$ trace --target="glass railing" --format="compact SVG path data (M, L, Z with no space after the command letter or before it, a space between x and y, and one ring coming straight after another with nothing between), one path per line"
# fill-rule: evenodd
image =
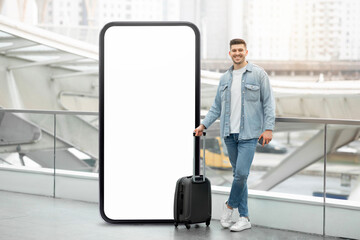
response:
M359 183L360 165L360 121L319 119L281 118L277 118L273 139L270 144L263 147L258 144L248 180L249 189L318 197L325 196L329 198L360 202L360 198L351 197L351 193L355 190ZM216 134L208 135L206 142L206 155L207 173L213 184L219 186L230 186L232 181L232 173L225 145L215 129L218 125L210 126L209 131Z
M0 109L0 167L14 171L23 171L37 173L39 174L28 174L15 179L15 181L19 181L18 185L23 185L23 189L28 189L31 193L48 195L56 197L56 182L58 174L64 174L76 177L89 177L98 178L99 158L99 153L98 138L99 134L98 123L98 112L92 112L59 111L25 110ZM22 189L22 186L13 186L15 190ZM43 175L48 177L39 178L39 175ZM33 186L26 187L29 182ZM10 186L14 181L7 182ZM39 183L37 187L33 183ZM67 188L71 188L70 184Z
M266 148L258 146L255 155L248 180L249 189L285 194L290 194L301 199L314 199L323 205L323 211L318 213L325 220L327 204L334 204L343 205L351 209L351 205L360 208L360 121L319 119L283 118L277 118L272 142ZM98 177L99 163L99 145L98 112L44 111L0 109L0 167L25 169L50 175L43 187L53 192L52 196L56 197L56 187L57 177L65 173L85 177L91 176ZM215 123L208 130L208 135L206 141L206 174L214 186L230 187L233 179L231 168L227 155L226 147L220 138L218 129L219 125ZM34 189L32 193L43 194L39 187ZM26 190L28 182L25 180L21 183ZM27 177L36 177L32 175Z
M248 180L249 189L317 197L325 197L338 200L352 201L356 204L360 203L360 139L360 121L319 119L277 118L273 141L265 147L257 146L255 155ZM0 109L1 124L0 129L0 166L15 166L50 170L54 169L81 172L97 173L99 169L99 145L98 112L92 112L18 110L6 109ZM217 131L218 125L214 124L207 130L214 134L208 134L206 141L206 154L207 174L213 185L230 187L233 177L225 146Z
M257 190L277 193L273 196L287 196L292 199L299 199L319 204L323 207L313 209L313 221L319 221L317 225L324 225L320 231L332 231L326 228L325 223L330 222L335 211L328 206L344 206L351 210L360 208L360 121L344 120L287 118L277 118L273 139L265 148L258 144L248 180L248 186L250 190ZM226 152L226 147L221 140L218 133L219 123L210 127L206 147L207 176L213 185L230 187L233 179L231 168ZM297 215L293 211L291 215Z

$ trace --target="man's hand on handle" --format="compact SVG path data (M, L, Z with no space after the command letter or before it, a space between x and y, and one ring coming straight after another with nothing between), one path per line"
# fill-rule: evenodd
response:
M272 130L266 130L260 135L259 140L262 138L263 138L263 141L262 146L264 146L264 145L269 143L272 139L273 135L272 134Z
M202 124L201 124L193 131L195 132L195 136L202 136L203 134L204 129L205 131L205 126Z

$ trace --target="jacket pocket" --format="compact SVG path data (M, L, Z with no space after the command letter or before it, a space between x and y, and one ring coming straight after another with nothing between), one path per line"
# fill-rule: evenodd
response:
M228 85L225 85L220 87L221 99L224 100L225 100L227 88L228 88Z
M260 97L260 86L256 85L246 84L245 87L246 88L245 99L249 101L258 101Z

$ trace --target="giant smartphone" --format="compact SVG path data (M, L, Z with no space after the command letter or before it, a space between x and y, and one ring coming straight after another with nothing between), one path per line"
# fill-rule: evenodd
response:
M177 179L183 176L192 175L193 169L193 139L192 132L200 122L200 35L196 26L187 22L112 22L104 26L100 34L100 111L100 211L104 220L111 223L132 222L173 222L173 206L175 186ZM196 160L196 171L200 168ZM199 142L196 146L198 155Z

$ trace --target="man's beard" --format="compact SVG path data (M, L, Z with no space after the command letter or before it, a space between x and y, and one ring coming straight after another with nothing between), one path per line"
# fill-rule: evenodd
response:
M236 64L242 64L245 60L245 58L241 57L239 61L237 62L236 63L235 58L232 58L233 63Z

